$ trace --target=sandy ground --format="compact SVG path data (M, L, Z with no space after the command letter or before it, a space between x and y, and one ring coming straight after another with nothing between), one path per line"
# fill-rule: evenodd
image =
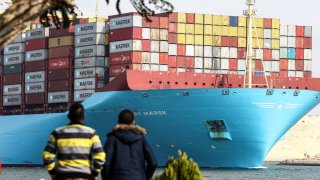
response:
M315 157L318 153L320 156L320 116L306 116L287 132L283 139L278 142L269 153L266 159L268 161L282 161L288 159L298 159L305 158L305 154L311 157Z

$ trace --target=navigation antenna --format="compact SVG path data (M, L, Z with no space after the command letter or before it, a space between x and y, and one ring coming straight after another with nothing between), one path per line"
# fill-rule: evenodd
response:
M244 10L243 14L247 16L247 49L245 57L246 59L246 68L244 76L244 88L252 88L253 85L262 85L260 84L253 84L252 81L253 71L254 73L253 66L253 62L254 64L253 58L258 59L254 54L253 51L253 27L255 28L256 34L257 42L259 46L259 50L260 54L262 54L261 52L260 45L255 24L254 24L257 11L258 10L254 9L255 4L255 0L246 0L246 4L249 8L246 10ZM261 58L262 62L263 72L267 87L269 88L264 66L263 57Z

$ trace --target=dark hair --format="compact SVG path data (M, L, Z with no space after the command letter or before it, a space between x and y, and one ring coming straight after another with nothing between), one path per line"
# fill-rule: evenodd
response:
M74 104L69 108L68 119L72 122L80 122L83 118L84 120L84 108L80 103L76 103Z
M133 123L134 121L134 113L131 111L127 109L124 110L119 113L118 119L118 123L121 124L126 124L128 125Z

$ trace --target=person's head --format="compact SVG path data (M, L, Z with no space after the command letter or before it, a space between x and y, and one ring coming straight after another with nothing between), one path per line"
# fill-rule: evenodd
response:
M68 118L71 122L72 123L81 123L83 122L85 118L84 113L84 108L81 104L77 103L73 104L69 109Z
M118 120L118 124L124 124L129 125L134 124L134 113L131 111L127 109L124 110L119 113Z

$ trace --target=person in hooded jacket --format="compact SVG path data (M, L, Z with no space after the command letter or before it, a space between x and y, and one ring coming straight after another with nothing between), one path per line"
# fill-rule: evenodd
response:
M134 124L134 115L132 111L128 110L123 110L119 115L118 123L112 130L112 132L107 135L107 139L105 144L104 149L107 155L105 163L101 174L103 180L148 180L152 178L153 174L156 169L157 165L157 161L151 147L145 137L147 133L145 129L138 126Z

